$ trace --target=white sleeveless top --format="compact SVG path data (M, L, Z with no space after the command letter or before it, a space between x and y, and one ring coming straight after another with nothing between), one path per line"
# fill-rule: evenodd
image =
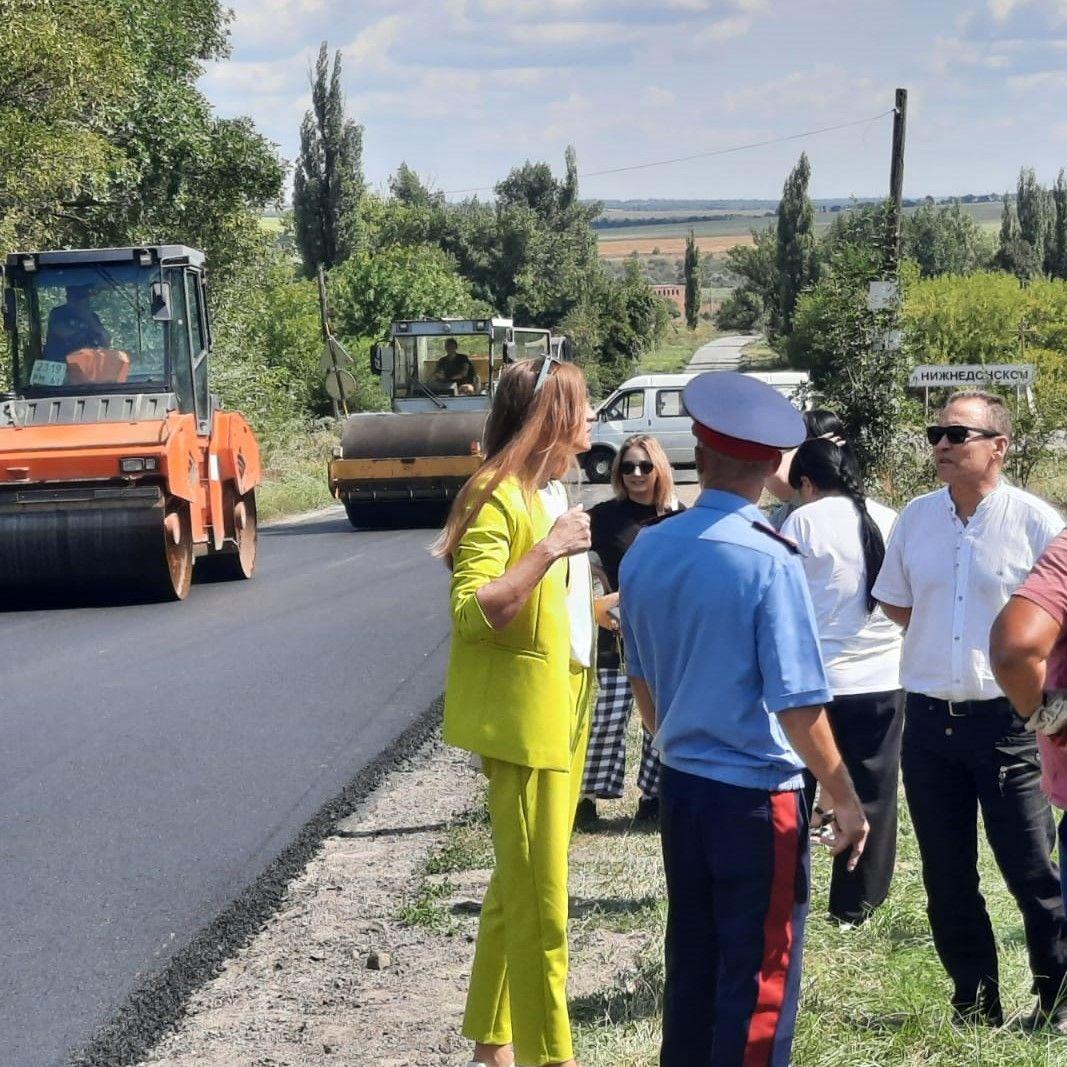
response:
M593 618L590 594L591 582L591 571L588 553L583 552L558 561L556 565L569 566L567 589L567 603L570 626L571 662L582 667L590 667L593 639ZM568 510L569 504L565 488L559 480L552 480L539 493L546 510L553 522Z

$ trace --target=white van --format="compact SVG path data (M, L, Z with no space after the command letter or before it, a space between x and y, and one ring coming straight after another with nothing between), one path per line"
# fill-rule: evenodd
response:
M590 482L608 482L615 456L625 440L634 434L648 434L660 443L672 465L678 467L693 467L695 441L691 431L691 419L684 412L681 401L682 389L696 374L683 373L667 375L642 375L627 380L598 407L596 423L592 430L590 450L580 458ZM793 399L793 394L810 380L806 371L744 372L772 386L789 399Z

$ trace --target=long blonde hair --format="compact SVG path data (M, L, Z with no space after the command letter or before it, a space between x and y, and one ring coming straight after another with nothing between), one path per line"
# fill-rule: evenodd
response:
M643 434L635 434L626 439L615 456L611 472L611 482L616 499L625 500L629 498L622 479L621 465L628 450L637 447L645 451L653 465L655 477L653 502L658 512L662 514L670 508L675 499L673 473L668 459L661 445L654 437Z
M455 499L444 527L431 549L432 554L450 561L467 528L482 506L505 478L515 477L528 496L547 481L563 472L574 457L574 445L583 429L586 418L587 396L585 379L580 369L570 363L558 363L550 371L541 389L534 393L534 384L542 365L542 359L522 360L507 367L501 375L487 425L487 457L477 473L469 479ZM523 397L528 398L523 410Z

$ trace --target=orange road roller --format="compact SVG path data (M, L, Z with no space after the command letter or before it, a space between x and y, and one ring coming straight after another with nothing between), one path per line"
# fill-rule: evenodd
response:
M148 599L185 599L195 566L222 578L251 578L258 548L255 488L262 477L257 439L241 414L223 410L209 388L208 369L211 335L205 298L205 256L181 244L126 248L29 252L8 255L4 272L3 325L10 338L10 378L0 396L0 589L26 594L36 590L99 594L113 591Z

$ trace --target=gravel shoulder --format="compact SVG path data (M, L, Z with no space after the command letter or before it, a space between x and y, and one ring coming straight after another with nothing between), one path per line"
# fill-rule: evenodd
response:
M464 1064L469 1047L459 1031L481 900L490 872L491 856L481 777L466 754L447 748L434 736L398 768L323 840L301 873L290 883L273 918L189 999L184 1015L140 1063L145 1067L302 1067L374 1063L380 1067ZM628 818L633 799L602 807L608 817L595 835L576 834L572 855L572 1009L583 1064L587 1067L647 1063L649 1017L655 1012L655 961L662 910L657 836L632 830ZM618 1045L632 1039L635 1058L630 1059ZM603 1023L614 1023L606 1045Z

